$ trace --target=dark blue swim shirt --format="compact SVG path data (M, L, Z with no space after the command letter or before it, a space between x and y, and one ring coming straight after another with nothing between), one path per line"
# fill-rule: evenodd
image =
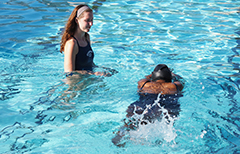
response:
M161 118L162 112L161 106L162 107L167 110L169 115L172 117L174 116L174 117L178 116L178 115L180 111L180 105L178 101L179 98L183 96L182 94L166 95L162 95L158 96L158 94L151 94L148 93L144 94L138 94L140 95L139 100L136 101L129 106L127 110L127 117L129 117L133 123L133 119L131 119L134 114L143 115L143 120L145 124L153 122L157 119ZM158 98L159 96L159 100L156 104L155 102ZM134 121L136 120L139 121L136 118Z
M77 42L79 50L76 56L75 65L75 70L88 70L92 71L93 64L94 54L91 47L89 42L87 40L87 46L83 47L80 46L76 38L74 37L73 37Z

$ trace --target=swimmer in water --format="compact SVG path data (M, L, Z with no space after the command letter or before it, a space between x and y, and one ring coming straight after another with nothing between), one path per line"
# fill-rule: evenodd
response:
M163 64L158 64L155 68L153 72L145 78L138 81L138 86L139 100L133 103L128 107L127 111L126 120L124 118L125 124L116 135L112 140L115 145L121 147L125 145L125 143L121 143L121 138L127 133L125 132L131 130L135 130L141 125L146 125L149 123L154 123L154 120L161 119L162 111L161 109L162 107L167 110L170 116L175 117L179 114L180 109L180 105L178 102L179 97L183 97L182 96L181 92L184 86L184 79L179 76L171 72L167 65ZM142 115L140 120L138 117L134 115ZM156 104L155 100L159 100Z

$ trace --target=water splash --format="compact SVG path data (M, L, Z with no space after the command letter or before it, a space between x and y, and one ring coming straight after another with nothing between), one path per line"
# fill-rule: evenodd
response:
M131 118L131 119L135 119L136 122L137 120L137 129L129 131L129 137L128 135L129 140L133 141L134 143L148 145L162 144L163 142L170 143L175 143L175 141L174 141L177 136L176 130L174 128L174 121L178 118L174 116L169 114L167 109L166 109L159 104L161 94L159 94L157 98L154 102L154 103L150 105L146 105L146 109L144 110L142 114L137 114L136 111L136 105L135 107L134 114ZM156 105L159 107L159 108L157 113L154 114L159 115L155 119L151 119L151 122L146 122L146 119L144 119L144 115L148 113L151 108Z

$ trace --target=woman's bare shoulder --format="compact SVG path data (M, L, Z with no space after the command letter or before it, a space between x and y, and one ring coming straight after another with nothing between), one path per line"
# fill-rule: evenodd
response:
M77 43L75 39L72 38L68 40L65 45L64 52L65 53L73 52L77 52Z
M70 38L70 39L66 41L66 45L70 46L74 46L76 44L76 40L72 38Z

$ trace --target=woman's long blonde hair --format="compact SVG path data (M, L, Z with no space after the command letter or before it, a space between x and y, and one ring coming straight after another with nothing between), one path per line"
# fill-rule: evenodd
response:
M79 6L75 7L70 16L65 27L64 33L63 33L61 41L60 51L61 53L64 52L64 47L66 43L75 33L77 29L77 25L78 26L75 20L77 16L77 12L79 9L80 8L84 6L88 6L86 5L80 4L82 5L77 5ZM85 12L92 12L92 11L90 8L84 11ZM77 18L81 18L83 16L81 15Z

